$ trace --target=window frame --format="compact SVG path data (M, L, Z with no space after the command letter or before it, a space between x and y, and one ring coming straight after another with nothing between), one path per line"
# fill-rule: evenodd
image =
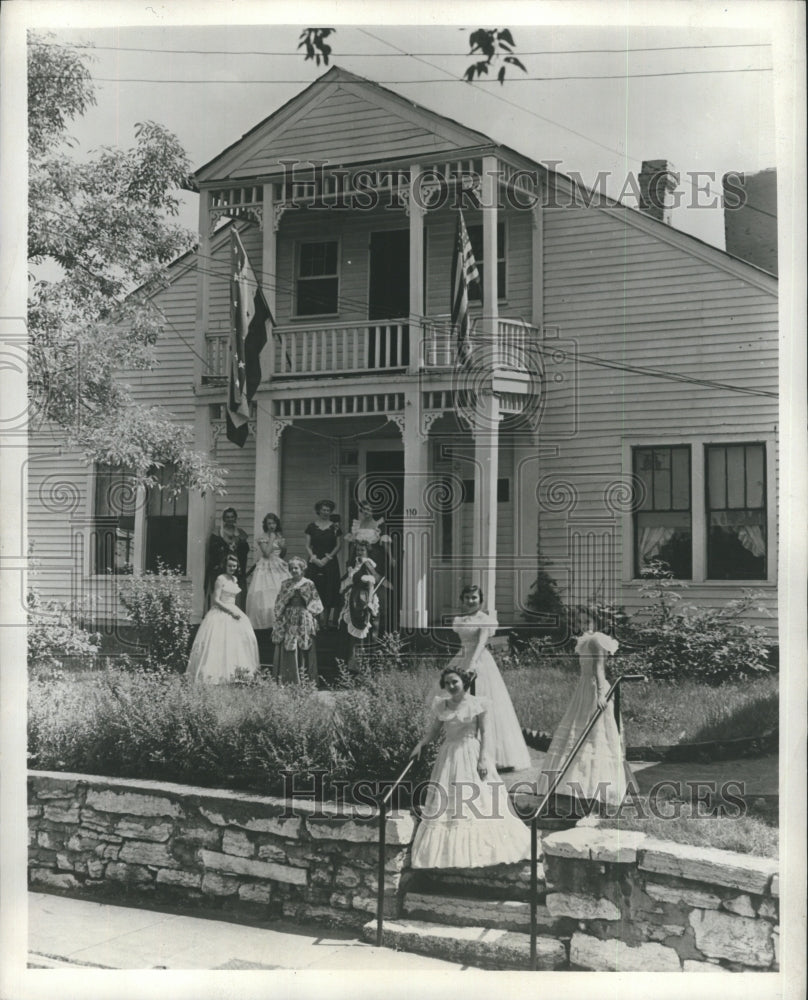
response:
M705 483L704 494L705 520L705 580L712 582L753 582L768 578L770 565L770 536L768 520L769 509L768 472L768 449L765 440L727 441L704 442L702 456ZM764 563L764 577L727 578L710 575L710 542L711 514L715 511L725 511L734 509L743 510L761 510L765 544ZM726 448L739 447L747 448L758 447L763 449L763 471L762 496L763 506L759 508L746 507L740 508L718 508L710 506L709 471L709 450L723 448L726 462ZM746 469L747 457L744 452L744 469ZM725 490L728 490L728 481L725 481ZM744 481L744 493L746 493L746 485Z
M771 500L777 496L777 438L775 433L760 433L753 430L747 433L681 434L628 435L622 438L622 466L625 483L633 482L633 448L689 445L691 449L692 579L684 582L706 591L750 586L775 587L777 582L777 504ZM706 468L703 452L705 445L730 445L735 444L763 444L765 448L765 474L767 561L765 579L711 579L707 577ZM621 522L622 552L622 585L634 588L642 585L644 580L634 576L635 556L633 531L634 519L633 509L624 509ZM702 455L701 461L693 461L693 455Z
M171 522L184 521L185 525L185 538L184 551L180 568L182 577L187 576L188 566L188 542L190 523L190 495L187 489L173 499L169 499L159 486L146 488L144 502L143 555L143 572L156 572L159 555L155 557L154 565L150 567L150 560L152 541L150 534L150 520L171 521ZM175 514L152 514L149 510L154 493L159 497L161 510L166 502L173 504ZM176 504L183 492L185 496L185 505L186 511L184 515L176 515ZM169 468L167 466L155 471L160 474Z
M686 582L693 580L693 551L694 547L693 514L694 501L693 484L693 450L689 444L675 444L670 442L663 444L647 444L633 445L631 449L631 471L633 477L637 477L636 459L638 451L658 451L667 450L670 454L670 485L671 503L673 499L673 458L672 453L674 449L685 451L687 458L688 482L687 496L688 504L685 508L668 507L657 510L654 506L647 512L638 508L633 511L632 520L633 527L632 534L633 579L642 580L639 555L639 515L643 513L687 513L689 517L690 539L690 575L673 577Z
M318 319L340 317L341 264L342 260L341 241L339 236L327 239L314 240L308 239L300 239L295 242L292 299L290 314L292 320L310 321ZM300 281L315 281L325 279L336 279L337 284L336 293L336 308L334 312L304 313L298 313L298 285ZM303 247L311 245L325 245L334 244L336 248L336 270L335 274L301 277L300 270Z

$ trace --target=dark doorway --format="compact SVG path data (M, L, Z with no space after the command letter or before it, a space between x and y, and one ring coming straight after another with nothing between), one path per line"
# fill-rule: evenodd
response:
M385 522L381 529L391 537L388 565L384 568L392 586L387 591L386 607L381 608L384 620L380 623L382 631L392 631L398 628L400 607L403 549L403 521L404 459L403 450L391 451L368 451L366 455L363 491L376 509L375 517L384 516Z
M369 295L368 320L385 320L408 317L409 313L409 230L371 232L370 240ZM403 342L399 345L391 339L393 335L377 335L377 328L371 326L369 332L369 345L368 364L370 368L381 367L392 367L400 349L400 357L405 367L409 362L409 331L406 326L399 332Z

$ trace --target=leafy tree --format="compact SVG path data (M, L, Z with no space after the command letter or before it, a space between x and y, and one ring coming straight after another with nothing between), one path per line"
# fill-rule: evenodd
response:
M55 45L33 34L29 38L29 218L28 259L35 268L29 282L29 390L34 414L65 432L70 442L82 449L90 460L128 465L137 481L152 485L154 468L170 464L177 469L168 488L223 489L222 472L193 449L192 429L174 424L167 409L139 405L119 377L121 369L150 369L154 363L154 347L165 323L150 299L166 282L166 265L193 245L194 235L174 222L179 207L178 190L188 184L189 162L176 137L158 123L146 122L137 125L132 149L103 147L81 162L70 154L69 124L96 102L86 57L78 49Z

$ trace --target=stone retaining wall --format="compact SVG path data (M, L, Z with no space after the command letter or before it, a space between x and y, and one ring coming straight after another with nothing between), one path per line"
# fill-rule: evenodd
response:
M33 889L186 907L190 905L238 912L255 920L282 916L295 920L320 920L358 928L377 912L378 822L359 810L341 810L296 800L293 817L288 804L280 799L179 785L54 772L32 772L28 779L29 883ZM409 813L392 812L386 821L385 910L388 916L397 915L415 822Z
M639 832L580 827L546 836L543 841L545 879L548 889L545 905L554 916L576 918L579 929L571 936L569 957L571 968L604 971L776 971L779 967L779 882L778 861L714 849L654 840Z

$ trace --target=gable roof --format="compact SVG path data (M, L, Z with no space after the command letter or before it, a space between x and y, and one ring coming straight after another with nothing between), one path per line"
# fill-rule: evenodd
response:
M194 177L197 183L253 177L277 171L280 160L291 157L305 160L308 155L327 160L333 165L364 162L374 158L384 159L435 154L461 149L496 146L491 138L421 106L378 84L335 66L304 90L195 172Z

